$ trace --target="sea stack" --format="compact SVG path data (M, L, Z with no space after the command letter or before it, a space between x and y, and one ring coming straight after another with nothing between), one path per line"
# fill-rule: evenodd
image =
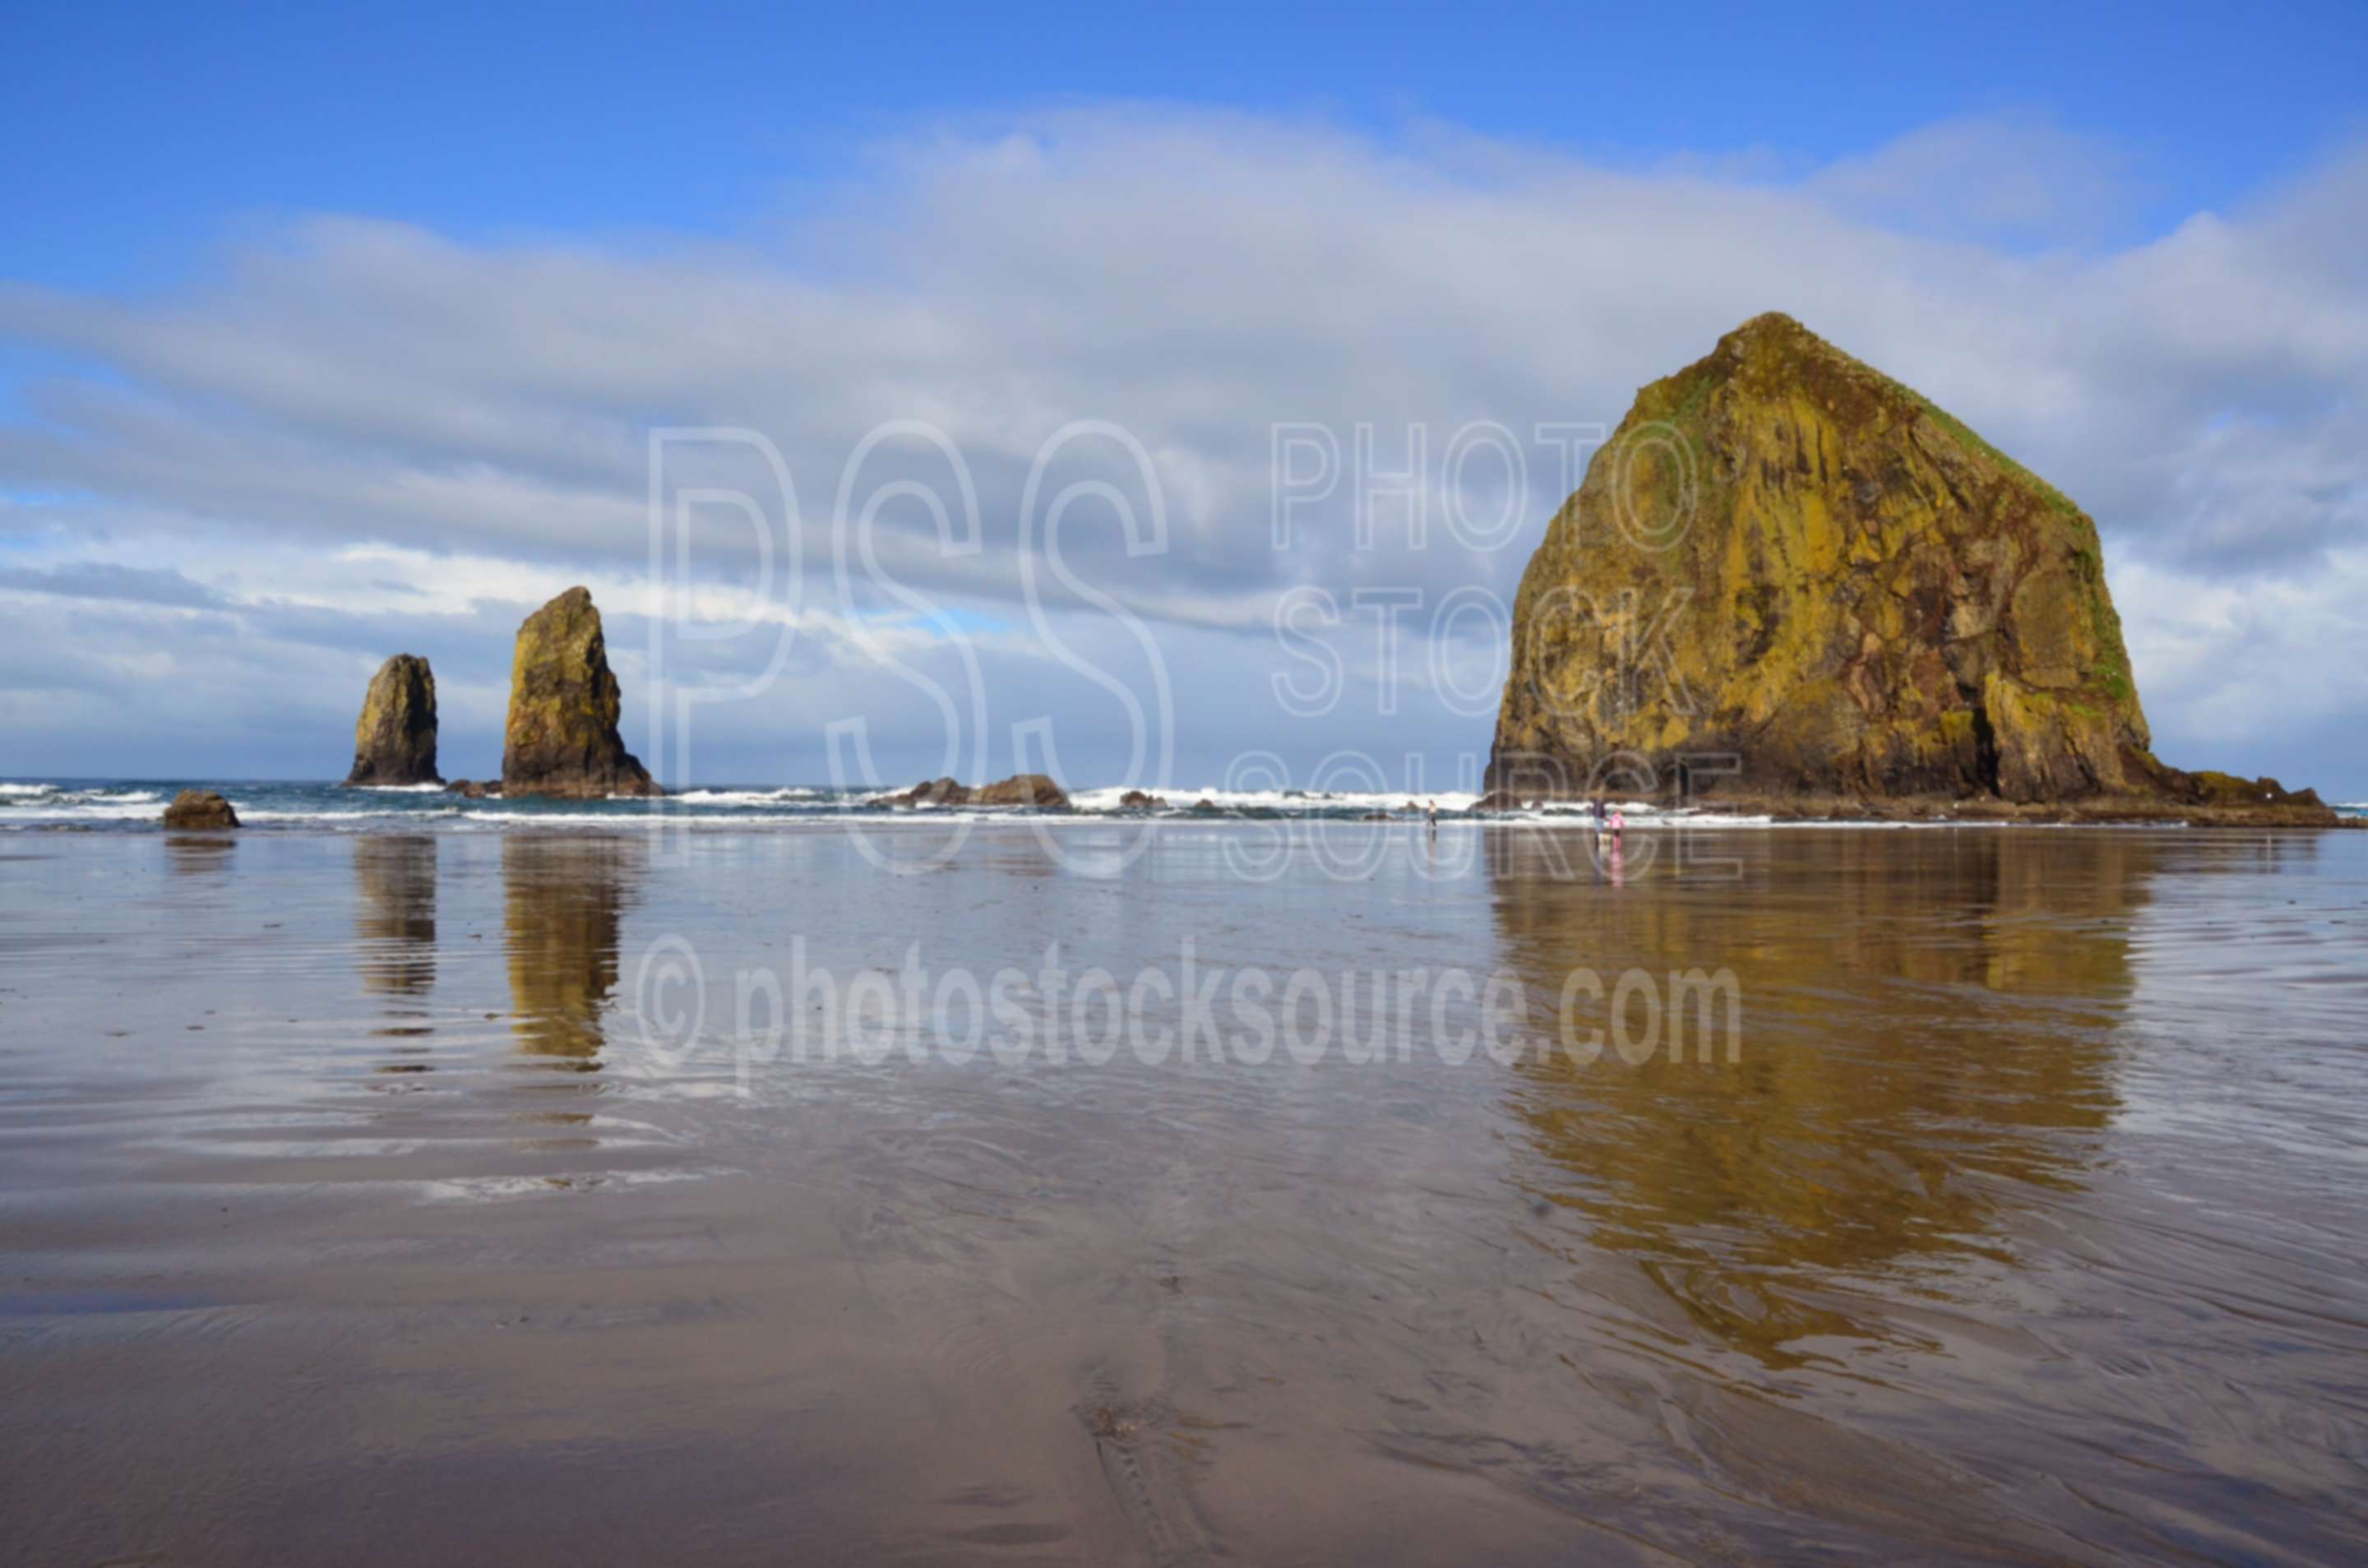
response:
M623 745L618 727L621 708L620 688L607 662L601 619L587 589L575 585L529 616L517 639L500 792L505 796L541 795L576 799L663 794L643 767Z
M1726 335L1706 358L1644 389L1529 562L1514 608L1511 663L1490 760L1487 789L1502 797L1576 797L1607 787L1775 797L1988 799L2007 802L2202 799L2209 775L2184 775L2155 760L2092 521L2075 504L1918 393L1841 352L1783 314L1766 314Z
M437 763L438 725L434 678L427 659L404 653L386 659L370 684L357 725L355 758L346 783L349 786L393 786L441 783Z

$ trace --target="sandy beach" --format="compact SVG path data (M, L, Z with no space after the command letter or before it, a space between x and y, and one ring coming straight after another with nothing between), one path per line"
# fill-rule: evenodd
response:
M11 835L0 912L0 1504L18 1562L526 1562L647 1559L1090 1562L1489 1561L2338 1561L2355 1534L2368 1331L2368 1221L2351 1198L2368 1131L2357 1096L2368 836L2014 828L1633 835L1615 875L1560 829L1383 830L1386 852L1349 874L1301 842L1259 882L1227 862L1244 825L1078 826L1053 850L1021 824L985 825L935 870L896 875L843 832ZM1204 971L1311 971L1353 1006L1368 975L1464 970L1476 984L1251 1059L1231 1017L1186 1060L1183 1005L1143 989L1144 1049L973 1037L947 989L788 1028L754 1062L738 997L805 974L1025 972L1008 997L1042 1025L1068 1014L1039 988L1050 945L1066 973L1178 978L1185 949ZM1568 1050L1562 998L1576 970L1731 969L1742 1027L1679 1061ZM909 824L871 835L890 862L921 863L939 843ZM697 960L652 982L651 953Z

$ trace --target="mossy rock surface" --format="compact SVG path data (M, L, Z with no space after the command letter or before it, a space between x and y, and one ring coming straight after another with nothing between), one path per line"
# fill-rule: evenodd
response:
M2159 790L2168 769L2155 760L2092 521L2064 495L1909 389L1850 357L1783 315L1748 321L1700 362L1646 388L1549 527L1518 591L1510 670L1492 752L1489 787L1543 795L1667 785L1680 770L1731 790L1862 797L1992 795L2024 802Z
M438 722L434 677L427 658L403 653L386 659L368 687L357 726L355 757L346 783L350 786L440 784L437 755Z
M502 792L506 796L542 795L578 799L662 794L643 766L625 748L618 730L622 707L620 686L607 662L601 618L586 587L567 589L528 618L518 634L505 744Z
M217 791L185 789L178 792L163 814L163 824L167 830L203 831L235 829L241 825L232 803Z

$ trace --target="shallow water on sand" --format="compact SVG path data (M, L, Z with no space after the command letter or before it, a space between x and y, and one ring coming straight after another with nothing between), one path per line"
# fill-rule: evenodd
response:
M1550 829L1382 830L1375 862L1243 841L1241 826L982 828L941 864L919 830L640 835L19 835L0 856L0 1556L30 1562L2339 1562L2358 1559L2368 1430L2368 836L2023 830L1792 831L1632 844L1616 873ZM966 1006L816 1014L793 963L887 994L913 943L930 974L1042 966L1178 976L1185 942L1202 969L1493 972L1502 1051L1451 1049L1491 1004L1462 992L1395 1018L1376 1060L1116 1051L1099 1062L952 1049ZM1558 1003L1575 969L1733 971L1742 1021L1735 1052L1577 1061L1556 1041ZM808 1058L755 1061L735 1023L757 973L780 979ZM1073 1015L1031 983L1009 994L1024 1016ZM1185 1020L1153 987L1141 1008L1155 1029Z

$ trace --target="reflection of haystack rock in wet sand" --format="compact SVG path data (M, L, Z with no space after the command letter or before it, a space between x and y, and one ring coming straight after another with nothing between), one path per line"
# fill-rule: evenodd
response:
M1575 958L1605 975L1725 966L1735 977L1740 1035L1725 1034L1722 1012L1668 1003L1650 1018L1651 1051L1624 1058L1616 1046L1646 1039L1648 1010L1634 1006L1615 1036L1609 991L1574 1003L1571 1028L1601 1031L1596 1053L1553 1051L1520 1062L1517 1102L1543 1159L1540 1190L1587 1219L1595 1244L1651 1260L1651 1278L1688 1317L1755 1353L1782 1360L1797 1337L1869 1331L1843 1316L1856 1297L1827 1288L1839 1278L1895 1268L1903 1257L1978 1252L2011 1220L2014 1192L2080 1181L2089 1135L2109 1124L2116 1108L2117 1027L2136 984L2131 940L2164 844L2135 835L2032 835L1986 833L1778 837L1756 874L1788 882L1817 879L1823 914L1814 922L1771 915L1763 903L1691 896L1679 878L1645 873L1614 897L1568 864L1554 835L1491 835L1485 841L1497 927L1510 968L1552 1008ZM1905 1028L1890 999L1904 986L1955 999Z

